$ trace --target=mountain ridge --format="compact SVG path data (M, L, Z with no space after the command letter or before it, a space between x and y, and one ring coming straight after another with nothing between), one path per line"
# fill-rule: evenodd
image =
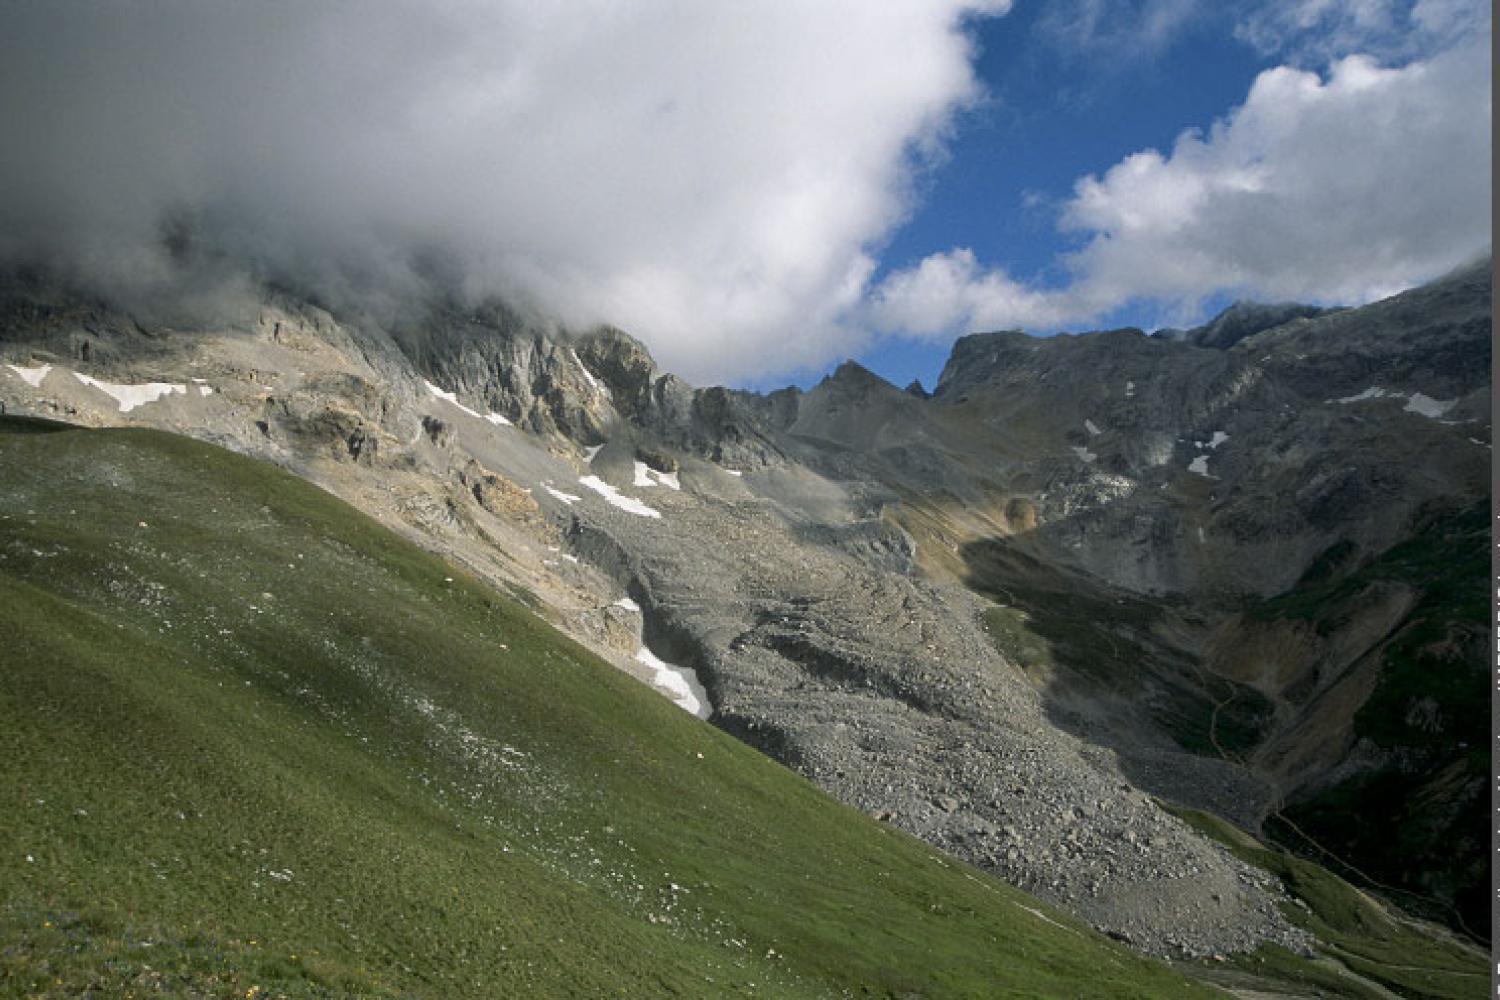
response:
M80 420L153 422L283 463L504 584L531 587L553 620L629 670L629 650L610 649L606 594L625 591L642 607L653 648L700 671L718 725L809 775L831 793L1162 954L1233 950L1282 933L1259 889L1217 924L1208 897L1243 891L1222 857L1112 783L1219 811L1252 828L1290 794L1243 756L1271 739L1285 706L1241 679L1204 671L1203 652L1242 610L1292 587L1330 546L1347 541L1361 562L1403 541L1420 510L1487 495L1485 436L1489 298L1475 271L1371 307L1299 319L1246 336L1226 350L1149 338L1136 331L1064 338L961 339L966 364L925 399L852 367L807 390L764 394L692 387L659 369L636 340L611 329L564 336L493 315L442 312L408 329L364 328L294 304L209 334L142 336L126 317L97 313L73 325L7 321L4 353L20 368L56 367L36 381L0 375L7 402ZM212 395L172 394L122 413L60 369L84 363L80 343L92 343L87 368L117 378L207 378ZM1192 936L1124 901L1142 893L1204 909ZM475 500L473 462L532 522ZM1027 745L1047 745L1065 780L1049 779ZM1316 766L1332 774L1354 749L1352 735ZM1313 350L1319 329L1340 333L1343 351ZM1132 649L1150 668L1134 671L1119 651ZM1452 406L1431 418L1416 397ZM1144 856L1136 873L1110 855ZM1003 367L979 350L1005 346ZM1266 497L1294 498L1282 513Z

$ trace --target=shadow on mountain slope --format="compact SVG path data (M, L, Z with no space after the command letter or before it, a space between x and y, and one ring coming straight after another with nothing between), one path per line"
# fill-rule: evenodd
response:
M1488 856L1480 835L1488 769L1486 705L1475 696L1486 668L1484 633L1487 592L1471 583L1483 577L1487 535L1487 504L1430 511L1419 515L1406 542L1363 558L1348 545L1332 545L1293 588L1271 599L1247 601L1240 614L1204 613L1180 598L1146 599L1046 564L1027 551L1033 541L1026 533L971 541L961 547L966 585L997 602L987 615L992 640L1042 691L1051 721L1088 741L1114 749L1129 779L1165 798L1217 812L1392 898L1423 916L1447 921L1475 938L1488 939ZM1225 763L1217 770L1185 762L1181 752Z

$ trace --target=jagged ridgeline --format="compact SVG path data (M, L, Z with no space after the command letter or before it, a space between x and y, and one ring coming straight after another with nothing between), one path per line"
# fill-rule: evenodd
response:
M38 279L8 285L0 315L0 397L11 410L92 426L137 425L193 435L293 471L449 562L442 570L517 622L544 619L627 676L577 681L603 698L644 698L557 725L580 734L596 722L633 741L665 725L726 748L725 733L781 762L882 827L845 810L805 822L771 798L728 816L780 813L759 835L825 840L831 827L933 847L973 886L997 876L1135 949L1227 986L1277 990L1292 981L1338 995L1470 996L1483 986L1488 864L1483 816L1488 763L1485 542L1489 491L1490 291L1487 262L1383 302L1348 310L1240 304L1197 331L1116 331L1042 339L1007 331L962 337L934 391L897 388L851 362L811 389L762 394L688 386L620 330L566 331L507 306L437 299L387 319L331 313L289 292L258 291L232 309L177 327ZM562 653L496 661L519 669L486 688L401 627L418 611L440 632L454 592L378 597L360 569L352 583L324 573L343 603L326 607L329 650L396 628L372 678L411 669L416 697L445 712L412 727L449 721L526 753L471 712L512 724L502 689L546 681ZM993 968L917 986L926 958L873 965L853 955L784 980L940 995L994 995ZM802 959L780 938L737 955L759 989ZM653 861L681 887L670 853L710 835L672 813ZM568 770L567 787L617 814L602 767ZM285 610L278 587L235 577L259 617ZM640 907L620 917L646 936L683 930ZM898 914L884 924L918 951L936 946ZM460 794L422 769L423 792L451 804ZM724 919L765 897L747 889L715 911ZM548 712L585 704L552 686ZM187 582L148 575L173 600ZM363 912L343 921L370 948ZM239 685L234 697L262 698L265 684ZM81 615L109 595L71 598ZM124 484L137 458L113 462ZM715 805L684 795L679 811Z

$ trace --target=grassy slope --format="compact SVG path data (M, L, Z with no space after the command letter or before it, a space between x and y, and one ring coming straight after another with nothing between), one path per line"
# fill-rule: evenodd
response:
M801 779L683 712L563 638L514 602L388 533L340 502L284 472L187 439L142 430L57 430L0 419L0 993L285 996L703 995L1196 996L1205 990L1054 913L1058 926L1027 911L1042 905L830 800Z

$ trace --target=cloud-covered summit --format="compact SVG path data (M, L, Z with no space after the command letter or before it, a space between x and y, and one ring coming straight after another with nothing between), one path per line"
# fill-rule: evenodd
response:
M707 4L691 0L657 3L410 2L240 3L197 0L111 3L8 3L0 14L0 251L12 256L42 251L95 279L136 288L171 279L160 235L176 219L214 251L305 282L367 284L398 279L417 260L438 260L473 293L521 294L574 324L606 319L642 334L667 365L692 377L725 378L819 363L853 334L841 319L858 302L874 264L868 252L909 210L912 173L938 153L953 112L977 95L967 18L1005 10L1006 0Z

